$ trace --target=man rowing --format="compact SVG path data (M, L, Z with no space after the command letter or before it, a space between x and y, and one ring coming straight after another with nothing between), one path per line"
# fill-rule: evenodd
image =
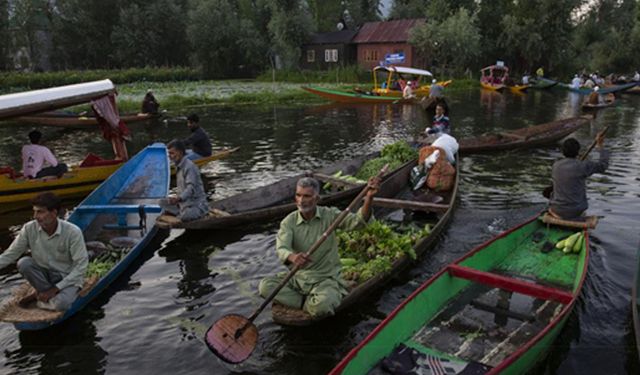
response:
M18 260L17 267L20 273L36 291L36 294L23 299L21 303L26 304L37 298L36 306L42 309L61 311L67 310L75 300L84 281L84 277L88 264L88 256L82 232L75 224L57 218L61 208L61 201L57 196L49 192L38 194L32 201L34 219L23 226L18 235L7 250L0 255L0 270ZM27 250L31 250L31 256L25 256L19 259Z
M564 158L557 161L553 164L552 171L553 190L550 197L549 207L549 211L551 215L567 220L579 219L587 209L588 205L586 193L586 178L596 173L602 173L607 169L609 161L609 152L603 147L604 141L604 133L599 133L596 139L596 146L599 151L600 157L599 161L579 160L577 158L580 148L580 144L576 139L572 138L565 140L562 146L562 150Z
M169 157L176 167L176 177L177 195L172 195L160 201L161 207L168 213L177 216L180 220L184 222L196 220L207 215L209 209L203 183L201 178L199 169L186 155L186 148L183 142L179 140L173 140L167 146Z
M276 295L275 301L283 305L297 309L302 309L315 318L333 315L336 309L347 292L346 285L341 275L341 266L338 250L338 240L335 233L331 233L323 244L309 257L306 252L333 222L340 213L338 208L318 206L319 196L319 183L315 179L306 177L299 180L296 185L295 200L298 209L282 220L276 239L276 252L279 259L290 268L296 265L302 267ZM352 230L366 225L371 217L371 204L380 182L379 177L369 179L368 185L370 189L365 196L363 205L357 213L349 213L339 227L348 230ZM259 283L259 294L265 299L280 283L288 272L283 272L273 276L267 277Z

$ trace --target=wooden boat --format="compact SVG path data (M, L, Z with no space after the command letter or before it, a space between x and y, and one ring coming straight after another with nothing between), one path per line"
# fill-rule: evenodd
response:
M526 84L528 85L521 85L507 86L511 92L516 93L522 93L532 86L530 85Z
M366 161L379 155L376 153L350 160L338 162L314 172L302 173L259 188L211 203L209 215L205 218L189 222L183 222L174 217L163 215L156 224L164 228L183 228L192 230L217 229L255 223L261 223L283 217L296 209L294 199L296 182L302 177L308 176L316 178L321 184L328 183L332 184L332 188L341 187L345 190L321 191L320 205L332 205L355 197L364 185L350 183L330 176L341 170L343 175L354 175ZM389 173L383 179L382 186L394 173Z
M635 336L636 342L636 348L639 358L640 356L640 248L637 254L636 267L636 271L632 288L631 303L632 317Z
M395 95L392 93L385 95L378 94L372 91L363 91L361 90L352 92L318 87L316 86L306 86L301 88L311 93L336 102L344 103L385 104L383 103L396 104L402 103L409 104L416 102L412 99L404 100L401 95ZM448 81L438 82L445 87L452 81Z
M447 374L471 373L476 374L525 374L543 358L565 325L583 286L588 266L589 244L587 231L579 253L566 254L556 249L546 253L541 250L576 231L545 225L535 217L479 246L461 258L447 266L423 284L393 311L355 348L331 371L331 375L348 374L387 373L380 369L393 367L398 358L412 358L418 368L416 373Z
M432 226L432 230L428 236L420 239L413 247L418 258L434 246L440 234L447 225L455 207L455 199L457 195L459 176L459 163L457 163L456 180L452 191L441 194L439 203L427 203L437 196L433 194L415 193L410 189L408 183L411 170L417 163L417 159L406 165L387 182L385 187L380 190L374 199L374 207L385 208L386 213L403 209L423 210L432 213L428 220ZM374 291L379 289L392 277L411 265L414 261L405 255L394 262L391 269L387 272L379 274L361 284L351 285L349 293L342 301L336 310L336 314L349 307L361 301L365 297ZM274 322L284 325L303 326L313 324L322 319L314 318L304 311L287 307L274 303L272 307L272 315ZM381 217L376 210L376 217Z
M62 198L79 197L93 190L103 181L117 170L124 163L120 160L106 160L90 153L80 164L70 166L69 171L59 178L47 177L36 179L28 179L17 173L10 167L0 167L0 212L6 212L22 208L29 205L30 200L38 194L44 191L50 191ZM212 161L226 157L238 148L221 150L208 157L194 160L195 164L201 167Z
M548 89L557 85L559 82L557 81L542 77L532 78L530 85L532 89Z
M485 135L474 138L463 139L459 143L459 152L464 155L476 153L501 151L511 149L533 147L552 143L574 132L581 126L590 122L593 116L580 116L554 121L549 123L532 126L515 130Z
M99 124L95 116L83 116L73 113L68 113L48 112L46 113L15 118L15 121L32 124L50 126L76 128L81 128L97 126ZM121 120L128 124L138 122L147 121L160 116L159 114L139 113L137 114L123 114L119 116Z
M635 82L636 84L637 85L629 89L624 91L624 93L635 94L640 94L640 83L636 82Z
M638 83L632 82L634 83L630 83L619 85L614 85L606 87L602 87L599 89L599 93L602 94L621 92L628 90L634 87ZM570 91L578 93L583 95L587 95L594 91L592 88L586 88L584 87L576 88L569 84L561 83L560 82L559 86L565 88Z
M88 278L77 299L68 310L63 312L44 310L37 308L34 301L25 307L19 305L20 298L33 293L33 288L26 284L18 288L13 298L0 309L0 320L13 323L18 330L37 330L46 328L64 321L83 308L98 295L124 271L142 251L158 230L155 226L155 221L161 210L158 204L159 199L166 197L169 191L170 171L166 147L162 144L154 144L147 147L123 165L75 208L68 220L82 229L86 241L97 241L110 243L117 247L122 247L120 260L116 262L112 269L101 277ZM122 235L128 236L123 241Z
M603 108L613 106L615 103L615 95L611 93L603 95L604 99L603 103L593 104L588 102L588 98L584 103L583 101L582 108L585 110L591 110Z
M504 90L507 87L506 84L509 69L502 64L497 64L495 65L491 65L481 69L481 74L480 85L484 88L489 90L498 91Z

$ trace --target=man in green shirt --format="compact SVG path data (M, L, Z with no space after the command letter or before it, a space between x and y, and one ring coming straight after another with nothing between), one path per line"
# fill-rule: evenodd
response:
M17 267L22 276L36 289L37 306L44 309L62 311L66 310L71 306L84 282L84 277L88 264L88 257L82 232L77 226L69 222L57 218L62 204L60 200L54 193L47 192L40 194L32 200L34 220L26 223L8 249L0 255L0 270L18 260ZM17 259L29 249L32 255Z
M334 207L317 206L319 199L319 184L314 178L301 178L296 185L295 201L298 209L282 220L276 239L276 252L279 259L287 266L299 265L301 269L294 275L275 297L275 301L290 307L302 309L314 317L333 315L335 309L347 293L346 285L341 276L341 266L338 250L338 240L335 233L331 233L320 247L310 257L305 253L321 236L342 211ZM366 225L371 216L371 203L379 185L379 178L373 178L368 182L370 189L366 196L362 207L357 214L349 213L341 224L341 228L351 230ZM259 284L259 294L265 298L277 287L288 273L282 272L277 275L265 278Z

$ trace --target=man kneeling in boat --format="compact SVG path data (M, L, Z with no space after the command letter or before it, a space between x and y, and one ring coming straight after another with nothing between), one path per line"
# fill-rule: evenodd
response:
M160 206L167 212L176 216L184 222L196 220L207 215L208 211L208 206L203 184L198 167L186 156L186 148L184 142L177 140L173 140L167 146L169 157L176 167L176 182L178 195L169 197L160 201Z
M577 158L580 148L580 144L576 139L572 138L565 140L562 146L562 153L566 157L553 163L552 172L553 190L550 197L549 207L549 211L551 215L567 220L577 219L588 209L588 203L586 193L586 178L595 173L602 173L607 169L609 161L609 154L607 150L603 148L604 138L604 134L600 133L597 138L596 145L600 154L600 161L578 160Z
M341 266L338 250L338 240L335 233L331 233L323 244L309 257L306 252L321 236L341 212L338 208L317 206L319 199L319 184L314 178L302 178L297 182L295 200L298 210L291 213L282 221L276 239L276 252L279 259L290 268L297 264L301 268L275 297L275 301L283 305L297 309L302 309L313 317L331 316L347 292L346 285L341 275ZM371 202L379 186L379 178L371 178L368 183L370 188L358 213L349 213L339 227L347 230L359 228L366 225L371 217ZM286 271L262 280L259 285L259 293L265 299L287 275Z
M26 304L37 298L37 307L44 309L62 311L67 310L75 300L84 280L84 275L88 265L88 256L82 232L75 224L57 218L61 208L61 200L54 193L47 192L40 194L32 200L34 220L25 224L16 238L7 250L0 255L0 269L14 262L27 250L31 250L31 256L24 256L17 261L17 269L35 290L36 294L26 298L21 303Z

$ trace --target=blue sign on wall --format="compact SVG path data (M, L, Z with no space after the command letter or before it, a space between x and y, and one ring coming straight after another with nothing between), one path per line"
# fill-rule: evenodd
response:
M385 63L388 64L395 64L404 63L405 61L405 57L404 52L397 52L399 53L386 54L385 57Z

